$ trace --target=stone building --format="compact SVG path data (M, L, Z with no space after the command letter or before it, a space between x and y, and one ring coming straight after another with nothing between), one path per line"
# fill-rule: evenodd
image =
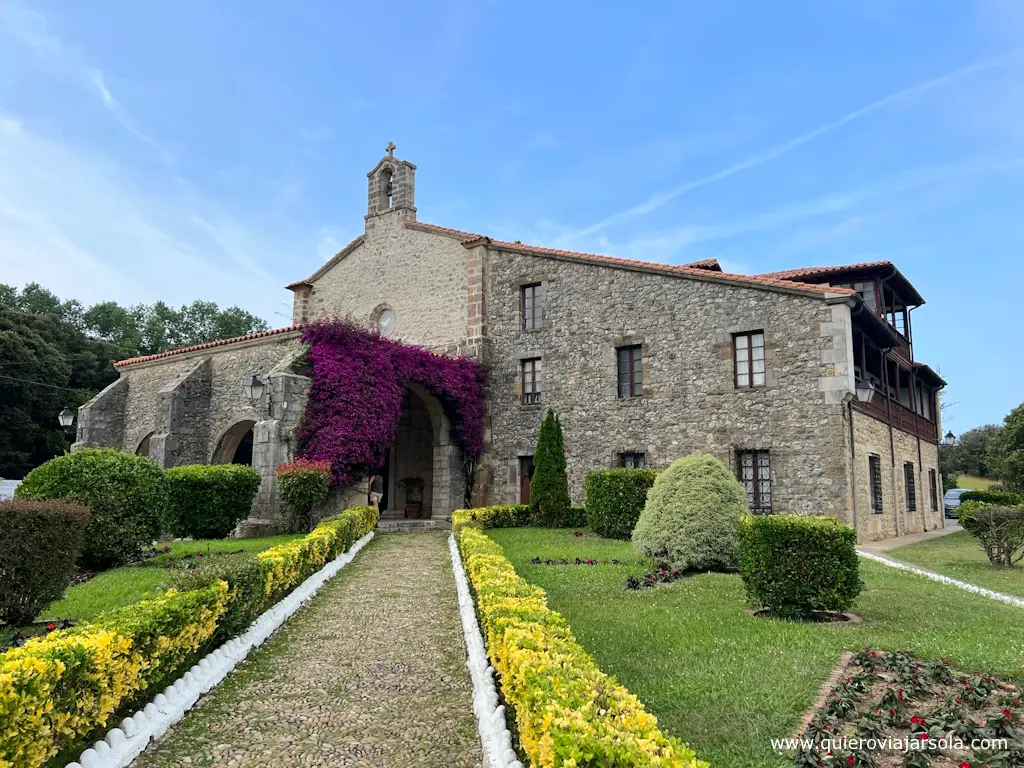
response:
M586 471L606 466L666 466L677 457L698 451L711 453L736 469L756 513L830 514L855 526L862 541L901 535L943 525L936 445L941 431L937 394L945 382L913 356L910 312L924 300L889 261L753 275L726 274L715 260L670 265L534 247L416 221L414 164L394 157L393 145L369 175L365 231L309 277L295 283L292 327L118 362L121 378L80 409L78 445L112 446L150 456L160 464L251 462L264 477L251 522L273 528L280 520L272 469L295 454L294 433L304 407L309 380L292 372L303 325L326 316L347 316L388 337L450 355L469 355L489 368L488 423L471 493L473 503L516 503L528 497L534 447L543 413L551 406L562 417L572 500L582 504ZM400 514L406 500L397 480L414 475L424 480L424 512L443 519L467 497L460 450L451 438L448 414L430 393L411 385L403 405L398 435L386 467L384 507ZM263 396L249 398L244 387L255 377Z

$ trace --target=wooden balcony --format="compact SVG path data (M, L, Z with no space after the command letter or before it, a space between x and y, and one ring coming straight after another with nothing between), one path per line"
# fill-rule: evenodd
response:
M853 404L854 409L871 416L902 431L920 438L931 443L937 444L939 437L936 423L919 415L913 410L906 407L878 392L868 405L855 400Z

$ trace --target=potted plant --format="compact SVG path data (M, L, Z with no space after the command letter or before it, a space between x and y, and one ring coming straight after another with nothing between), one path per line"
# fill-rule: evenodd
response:
M422 499L424 488L424 480L419 477L408 477L400 479L398 485L406 493L405 513L405 517L410 518L420 518L422 510Z

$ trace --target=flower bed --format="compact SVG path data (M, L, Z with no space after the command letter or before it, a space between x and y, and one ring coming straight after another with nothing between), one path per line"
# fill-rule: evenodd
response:
M54 631L0 655L0 768L37 768L56 754L75 745L106 724L111 716L169 679L204 648L208 646L232 600L249 599L223 580L182 593L171 589L162 596L118 609L67 630ZM263 597L267 606L277 601L337 554L348 550L355 540L374 528L377 510L365 506L325 520L307 537L264 551L257 557L266 574Z
M500 677L503 695L513 711L522 750L537 768L616 766L622 768L654 766L681 768L707 768L691 749L676 738L665 736L658 728L656 720L631 693L601 671L594 660L576 640L564 618L547 606L545 593L518 576L500 546L478 529L467 510L452 515L457 541L475 596L490 658Z
M808 768L825 765L865 766L875 768L956 766L960 768L1007 768L1024 765L1024 733L1020 726L1020 692L1015 686L989 674L958 675L945 660L928 663L900 650L884 652L869 648L855 655L840 680L828 694L799 738L807 740L794 754L794 764Z

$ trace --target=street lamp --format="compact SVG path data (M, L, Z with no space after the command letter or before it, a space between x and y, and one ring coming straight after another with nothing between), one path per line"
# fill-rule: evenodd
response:
M246 395L252 404L256 404L261 399L265 389L265 385L260 381L256 375L253 375L250 382L244 385L243 389L244 389Z
M867 380L857 381L855 386L856 396L859 402L866 404L869 404L872 400L876 391L873 383Z
M73 425L74 419L74 412L68 408L64 408L58 415L58 420L61 427L67 429Z
M943 444L946 446L951 446L955 444L956 439L954 434L950 431L946 433L943 439Z

